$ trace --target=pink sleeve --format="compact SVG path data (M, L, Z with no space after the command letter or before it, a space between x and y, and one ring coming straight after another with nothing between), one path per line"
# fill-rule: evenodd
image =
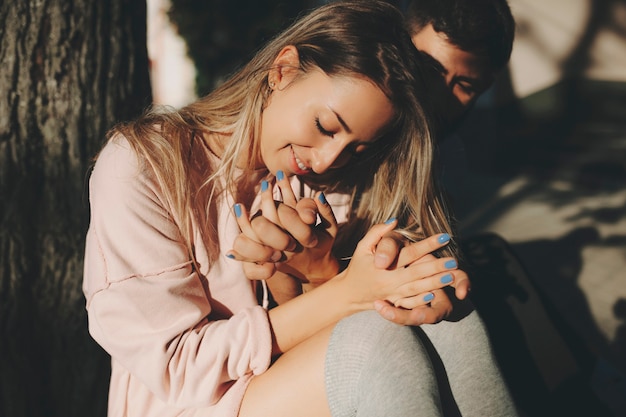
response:
M136 158L126 141L109 143L101 152L90 180L91 223L87 236L83 287L87 301L90 334L107 352L165 402L181 407L210 405L218 401L233 382L246 375L263 373L269 366L271 357L271 334L266 310L256 304L235 312L230 319L211 321L207 319L212 310L207 290L193 268L177 227L168 211L154 180L138 166Z

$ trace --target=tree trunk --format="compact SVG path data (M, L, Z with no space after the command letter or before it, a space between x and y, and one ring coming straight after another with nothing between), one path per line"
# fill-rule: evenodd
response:
M88 336L84 299L81 288L84 241L88 219L87 175L91 160L101 145L106 131L114 122L132 117L150 102L150 92L146 43L146 8L144 0L2 0L0 7L0 415L9 417L30 416L105 416L109 373L109 358Z

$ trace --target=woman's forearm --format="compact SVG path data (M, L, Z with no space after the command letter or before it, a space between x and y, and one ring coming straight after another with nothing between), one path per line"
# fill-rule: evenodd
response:
M305 340L326 327L334 324L346 316L365 309L366 307L350 301L346 287L343 282L343 273L314 289L290 300L272 309L268 312L273 334L273 354L278 354L286 352L299 343Z

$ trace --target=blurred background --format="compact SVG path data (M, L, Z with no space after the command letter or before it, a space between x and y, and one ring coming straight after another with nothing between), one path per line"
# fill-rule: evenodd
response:
M440 146L441 177L458 228L455 238L464 251L463 263L472 276L472 299L487 325L502 371L525 417L560 416L626 416L626 0L508 0L518 25L511 62L491 89L483 95L461 128ZM82 283L84 239L89 219L87 180L91 164L112 124L134 117L152 102L179 107L210 91L253 54L256 49L306 9L320 4L319 0L15 0L0 2L0 253L0 417L105 416L110 359L88 334ZM406 0L390 0L403 8Z

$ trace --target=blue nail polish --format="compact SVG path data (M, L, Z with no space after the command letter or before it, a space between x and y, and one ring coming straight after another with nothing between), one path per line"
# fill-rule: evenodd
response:
M262 192L267 190L268 188L268 181L264 180L261 183L261 190Z
M230 258L231 259L235 259L235 256L233 254L229 253L225 255L227 256L226 257Z
M318 198L321 203L325 205L326 203L327 205L327 201L325 196L323 192L319 194Z
M237 218L241 217L242 212L240 204L235 204L234 207L234 212Z
M284 172L281 170L279 170L276 175L277 180L280 181L284 178Z
M457 267L457 262L454 260L449 260L445 262L444 266L448 269L452 269Z
M442 277L441 276L440 282L444 284L448 284L452 282L453 280L453 278L451 274L447 274Z
M438 242L441 244L448 242L450 239L450 235L447 233L442 233L438 238Z
M434 299L434 295L432 293L428 293L430 294L425 295L423 299L425 302L429 302L433 300Z
M395 221L396 219L395 217L390 219L386 221L385 220L385 224L389 224Z

